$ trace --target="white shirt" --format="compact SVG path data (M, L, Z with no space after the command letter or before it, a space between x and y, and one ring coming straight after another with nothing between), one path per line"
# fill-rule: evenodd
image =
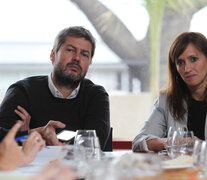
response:
M54 97L58 98L62 98L62 99L64 98L62 94L55 86L52 80L51 76L53 74L48 75L48 86L50 90ZM71 94L67 97L65 98L67 99L71 99L76 98L80 88L80 82L76 89L73 90Z

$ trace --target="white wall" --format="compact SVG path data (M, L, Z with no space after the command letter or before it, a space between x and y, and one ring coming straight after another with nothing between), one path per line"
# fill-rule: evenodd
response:
M110 111L111 125L113 128L113 137L114 139L133 140L143 125L145 120L147 119L151 111L152 106L150 93L142 93L138 94L110 94Z

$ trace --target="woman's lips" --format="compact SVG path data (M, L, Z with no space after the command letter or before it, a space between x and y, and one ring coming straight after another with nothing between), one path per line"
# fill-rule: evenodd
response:
M185 79L190 79L194 77L196 75L192 74L194 75L189 75L185 76Z

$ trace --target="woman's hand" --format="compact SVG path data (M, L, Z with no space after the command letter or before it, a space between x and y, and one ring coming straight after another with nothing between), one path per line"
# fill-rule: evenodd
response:
M11 129L5 137L0 145L0 169L5 170L12 170L16 168L22 164L22 160L24 159L24 155L18 145L14 140L16 134L19 129L22 125L22 122L20 121L18 121Z
M13 170L18 167L22 165L24 165L33 161L39 151L45 146L45 142L42 138L40 134L36 132L32 132L27 139L23 142L23 146L22 149L20 148L15 140L15 136L17 132L22 125L23 123L19 120L11 129L5 137L0 145L0 169L3 170Z
M42 138L40 134L37 132L35 131L31 133L26 140L23 141L22 151L24 155L24 158L21 165L24 165L29 163L33 161L35 158L38 152L45 146L45 142Z
M30 121L31 117L29 113L22 107L21 106L17 106L17 110L16 108L14 111L18 116L19 114L19 116L22 120L23 122L23 126L22 124L21 130L29 130Z
M148 140L147 143L148 149L151 151L155 151L156 152L160 151L164 149L166 149L166 138L156 138L154 139Z

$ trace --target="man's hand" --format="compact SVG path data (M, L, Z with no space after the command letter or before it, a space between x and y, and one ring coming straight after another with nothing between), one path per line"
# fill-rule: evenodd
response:
M22 120L23 121L23 125L21 126L21 130L29 130L30 121L31 117L29 113L22 107L21 106L17 106L17 110L16 108L14 111L18 116L19 114L19 116Z
M56 128L64 128L65 126L65 124L61 123L62 122L50 120L46 126L37 128L31 130L31 132L36 131L40 133L45 141L46 141L46 145L64 145L64 143L59 142L58 138L57 140L56 131L55 133Z

